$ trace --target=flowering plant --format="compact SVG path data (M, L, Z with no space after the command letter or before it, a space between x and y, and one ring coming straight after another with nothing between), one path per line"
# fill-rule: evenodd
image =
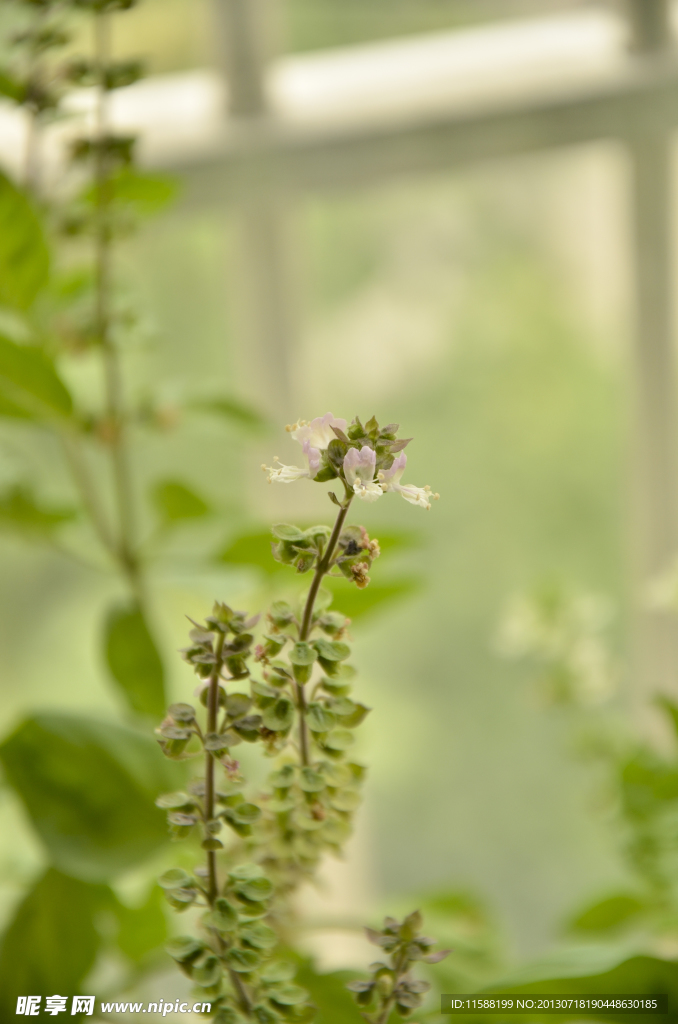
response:
M329 494L339 510L333 527L319 525L303 530L290 524L273 525L273 557L303 573L314 571L310 587L298 606L278 599L267 612L265 633L257 640L254 631L260 620L218 602L203 623L193 623L189 646L181 652L201 680L197 692L205 713L186 703L172 704L157 732L162 751L172 760L203 754L205 771L181 792L162 795L157 803L167 811L171 835L178 840L199 829L205 861L190 874L182 869L169 870L159 879L170 904L178 911L201 907L201 936L181 936L168 944L171 957L212 1002L212 1012L218 1024L231 1024L243 1018L265 1024L310 1021L315 1013L307 992L293 981L295 967L278 956L282 936L290 937L290 897L302 880L312 877L325 853L339 854L350 833L366 768L349 758L354 732L371 710L351 696L355 670L349 665L348 618L330 609L331 595L320 586L326 575L342 575L361 589L369 584L368 572L380 549L363 526L344 525L354 496L372 502L389 490L397 490L411 503L430 508L431 489L400 485L408 439L398 440L396 424L381 428L374 417L363 426L357 417L350 426L330 414L286 428L301 445L307 468L282 465L265 468L271 481L290 482L307 476L318 482L337 480L343 484L344 495ZM435 940L421 935L422 919L416 911L401 922L387 917L382 931L367 930L367 936L390 957L371 966L371 979L350 983L364 1017L373 1024L384 1024L393 1009L405 1017L422 1002L428 983L411 976L414 961L439 962L448 951L432 952ZM263 792L246 795L247 782L232 749L243 742L256 743L276 762Z

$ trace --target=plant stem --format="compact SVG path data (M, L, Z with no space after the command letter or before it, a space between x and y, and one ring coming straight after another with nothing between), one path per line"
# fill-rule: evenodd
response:
M241 1007L248 1016L251 1012L252 1006L251 1002L241 978L239 977L238 973L229 968L228 971L231 982L237 994Z
M26 127L23 172L24 187L37 199L40 186L40 163L39 158L40 128L38 111L34 103L30 99L25 103ZM43 69L38 49L35 43L31 46L28 62L26 79L28 96L35 96L40 90ZM41 31L46 25L50 13L48 7L36 12L34 29L36 36L40 36Z
M95 53L98 81L96 111L94 165L95 223L95 327L103 352L106 405L106 424L109 435L107 439L111 454L114 487L118 518L117 559L138 601L142 603L141 571L134 543L134 507L123 406L123 388L119 355L111 331L111 233L110 212L113 199L110 176L111 171L109 155L106 148L108 138L106 74L110 59L110 18L105 12L99 12L94 17Z
M97 535L102 545L116 561L117 559L117 545L89 473L78 444L78 439L65 429L60 435L63 448L74 482Z
M311 631L314 606L322 580L329 570L331 561L353 497L352 493L347 491L345 500L340 509L325 550L318 561L306 602L299 634L300 641L307 641ZM302 764L307 767L310 763L308 727L306 720L307 705L304 685L295 681L295 692L299 713L299 745Z
M375 1020L375 1024L386 1024L392 1008L395 1002L395 997L393 993L385 1000L379 1015ZM403 955L395 966L396 976L394 984L394 991L402 979L407 974L408 964L407 956Z
M219 682L223 661L223 650L225 639L225 633L219 633L215 645L215 661L209 682L207 709L207 734L217 732L217 724L219 701ZM205 799L204 810L206 822L213 820L215 799L214 786L214 757L210 751L205 751ZM215 851L207 850L208 884L208 898L211 906L218 894Z
M207 706L207 719L206 734L217 732L219 701L219 683L223 662L223 649L225 641L225 633L219 633L215 645L215 661L209 682ZM215 799L214 775L215 769L214 757L210 751L206 751L205 772L205 792L204 813L206 822L214 819ZM208 885L207 896L209 904L212 908L218 895L218 884L216 868L216 851L207 850ZM238 973L228 967L228 974L242 1009L248 1016L252 1005L246 989ZM224 944L220 935L215 932L220 952L224 953Z

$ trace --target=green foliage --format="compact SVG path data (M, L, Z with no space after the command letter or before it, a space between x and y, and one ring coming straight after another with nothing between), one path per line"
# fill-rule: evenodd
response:
M346 1024L346 1021L354 1021L356 1013L353 1000L345 985L351 978L351 972L342 971L323 973L317 971L312 961L308 959L300 959L297 971L297 980L309 993L314 1005L318 1008L317 1024Z
M588 948L557 954L539 963L524 969L492 987L497 991L518 994L604 994L612 996L632 993L639 996L651 996L659 993L668 994L670 1007L678 1004L678 962L650 956L636 956L626 959L618 951L599 947ZM601 1019L621 1022L627 1020L628 1013L607 1010ZM568 1014L571 1019L591 1020L591 1010L572 1011Z
M0 1019L5 1020L15 1019L18 995L30 994L46 996L56 993L71 994L80 992L82 982L93 966L101 943L101 937L95 925L96 916L113 895L103 886L93 886L63 874L54 868L49 868L30 890L19 905L0 943Z
M207 502L181 481L171 480L155 483L152 493L153 501L161 520L165 526L204 517L210 513L210 507Z
M231 396L217 396L212 398L196 399L189 403L189 408L199 412L211 414L226 421L258 433L266 429L269 425L267 420L253 407Z
M77 514L76 509L50 507L40 504L28 487L17 485L0 494L0 527L11 528L36 536L49 536L65 523L73 520Z
M0 335L0 414L39 420L63 419L70 417L73 407L71 396L58 374L52 361L45 352L34 346L19 345Z
M158 790L170 788L172 775L157 754L155 745L144 736L114 723L54 713L42 713L27 719L0 747L0 756L8 781L20 798L54 865L60 870L86 881L101 881L132 866L150 855L167 840L162 813L153 806Z
M105 634L105 655L109 670L132 709L140 714L157 715L162 712L165 704L164 679L164 668L141 609L138 605L126 603L111 610L106 621Z
M624 894L619 894L605 899L592 905L573 918L570 926L572 930L585 933L595 933L616 930L620 927L629 923L647 910L647 904L635 896Z
M139 907L128 907L115 900L114 910L118 927L116 942L119 949L135 964L142 966L150 955L161 949L167 939L168 933L167 923L163 909L163 901L161 892L155 886L150 892L145 902Z
M47 280L49 272L49 252L40 221L30 201L6 176L0 172L0 304L21 310L28 309Z
M120 168L111 178L109 186L112 200L122 207L129 207L138 215L152 215L162 210L176 198L179 188L177 180L167 175L153 175L143 174L129 167ZM82 197L89 203L94 205L97 199L95 186L89 186Z

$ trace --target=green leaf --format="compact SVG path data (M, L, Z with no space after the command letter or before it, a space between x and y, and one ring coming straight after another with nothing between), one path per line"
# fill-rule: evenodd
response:
M106 661L111 673L132 709L142 714L161 716L165 707L164 672L162 663L142 613L138 606L126 604L114 607L108 616L105 627L105 651Z
M235 931L238 927L238 914L234 907L224 898L220 897L215 902L215 908L207 917L208 924L220 932L227 933Z
M171 890L194 886L194 879L184 870L180 868L175 868L167 871L158 878L158 885L164 889Z
M0 71L0 95L17 102L21 102L24 96L24 87L21 83L4 72Z
M282 523L280 524L274 524L271 528L271 532L277 539L294 543L303 542L306 540L304 532L294 525Z
M335 607L353 621L373 612L383 610L392 602L412 596L421 588L421 581L415 578L401 577L386 583L371 582L366 589L360 590L341 580L325 579L324 583L333 593Z
M348 749L355 742L355 738L351 732L345 729L334 729L327 737L324 742L324 746L328 747L331 750L342 751Z
M275 704L262 710L262 719L265 727L273 731L284 731L290 728L294 721L294 714L295 714L293 702L288 697L280 697Z
M325 733L329 732L336 723L336 719L334 714L318 702L313 702L309 705L307 717L308 725L312 732Z
M13 528L34 535L48 536L64 523L73 520L77 514L75 509L51 507L40 505L30 490L22 485L17 485L0 495L0 526Z
M235 538L216 556L216 560L229 564L254 566L272 575L285 570L285 566L274 559L271 552L271 532L267 530L243 534Z
M319 638L313 641L313 646L320 657L327 661L342 661L349 657L351 652L350 648L347 644L337 641L329 641L323 638Z
M670 1009L678 1003L678 962L649 956L636 956L624 961L618 949L598 944L554 955L521 970L511 977L493 985L494 991L542 995L559 994L603 994L610 996L632 993L639 996L651 996L659 993L668 994ZM610 1008L605 1010L604 1019L622 1023L628 1019L628 1012L616 1011ZM591 1010L568 1011L568 1018L591 1020Z
M179 190L179 179L168 176L142 174L129 168L124 168L108 179L113 201L133 208L138 215L152 215L165 207L175 199ZM91 186L84 194L83 198L90 202L96 202L96 190Z
M154 485L152 493L152 499L156 509L164 525L168 526L183 521L204 517L210 513L211 508L201 497L180 481L172 480L165 480Z
M199 985L205 987L211 987L220 981L222 974L222 967L219 959L215 956L210 955L205 960L194 967L191 973L192 980Z
M165 948L168 954L174 959L179 962L186 962L197 957L204 949L204 943L200 940L192 936L177 936L166 943Z
M113 723L58 713L39 713L26 720L0 747L0 756L8 782L20 797L56 868L87 881L100 881L140 863L167 840L165 816L153 803L158 792L172 788L178 781L176 769L164 759L153 739Z
M18 415L12 409L19 409L25 418L44 419L70 416L73 406L71 397L48 356L40 349L34 346L20 345L0 335L0 398L9 410L9 415Z
M40 220L28 198L0 171L0 304L24 310L31 306L38 293L47 281L49 270L49 252Z
M256 902L260 902L269 899L273 892L273 886L269 879L265 877L257 877L249 879L244 879L237 882L235 886L236 892L243 896L247 899Z
M268 421L254 408L233 398L224 396L195 400L189 403L188 407L197 411L215 415L241 426L257 432L269 426Z
M660 695L655 698L655 703L665 711L670 720L676 736L678 737L678 704L665 695Z
M298 1004L306 1001L308 994L306 990L297 985L282 985L271 992L270 997L273 1001L285 1006Z
M269 950L275 947L278 943L278 938L276 932L270 927L260 922L253 922L246 925L241 929L240 934L241 939L257 949Z
M571 929L582 932L597 932L611 930L626 924L646 911L646 905L635 896L620 894L601 901L591 906L576 916L569 925Z
M294 665L308 666L313 664L317 659L317 653L311 645L304 641L298 641L293 644L288 656L290 662Z
M94 921L100 910L113 900L113 895L106 887L89 885L49 868L20 903L3 937L0 947L0 1020L15 1020L18 996L30 994L45 996L56 993L71 994L80 992L83 980L93 967L101 941Z
M301 769L299 783L301 789L305 792L319 792L325 789L326 784L325 780L321 774L309 766L303 766Z
M356 1019L356 1008L352 997L346 988L346 982L355 977L354 973L344 971L328 973L318 973L310 959L301 960L297 973L297 980L309 994L312 1001L317 1007L319 1024L343 1024Z
M227 964L230 969L239 973L248 973L257 967L261 962L260 956L252 950L233 948L226 953L225 959Z
M164 910L162 893L158 889L153 888L144 904L137 908L130 908L118 902L114 909L118 924L116 940L118 947L129 959L138 964L144 961L148 955L163 946L167 938L168 929Z
M239 824L252 824L261 818L261 810L257 805L247 802L243 802L230 809L229 816L233 817Z

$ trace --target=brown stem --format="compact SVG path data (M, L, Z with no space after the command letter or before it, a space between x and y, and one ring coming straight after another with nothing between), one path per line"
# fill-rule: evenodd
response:
M223 662L223 649L226 635L220 632L217 638L215 649L215 661L209 682L207 706L207 734L217 732L217 724L219 700L219 680ZM204 810L206 823L213 820L215 799L214 784L214 757L210 751L205 751L205 799ZM215 851L207 850L208 884L208 900L212 906L218 894Z
M347 491L345 501L342 505L339 512L325 550L318 561L306 602L299 634L300 641L307 641L311 631L314 606L322 580L329 570L331 561L353 497L352 493ZM295 693L299 714L299 745L302 764L307 767L310 763L309 752L310 748L306 715L307 708L304 684L298 683L295 679Z
M106 417L118 519L117 558L138 600L142 600L141 570L134 544L135 527L133 510L134 504L128 456L123 405L123 385L118 351L112 336L110 302L112 280L110 211L113 199L110 176L111 170L106 144L108 138L106 73L110 58L110 23L108 14L101 12L94 17L95 48L98 82L96 112L94 167L95 203L95 328L103 351Z

